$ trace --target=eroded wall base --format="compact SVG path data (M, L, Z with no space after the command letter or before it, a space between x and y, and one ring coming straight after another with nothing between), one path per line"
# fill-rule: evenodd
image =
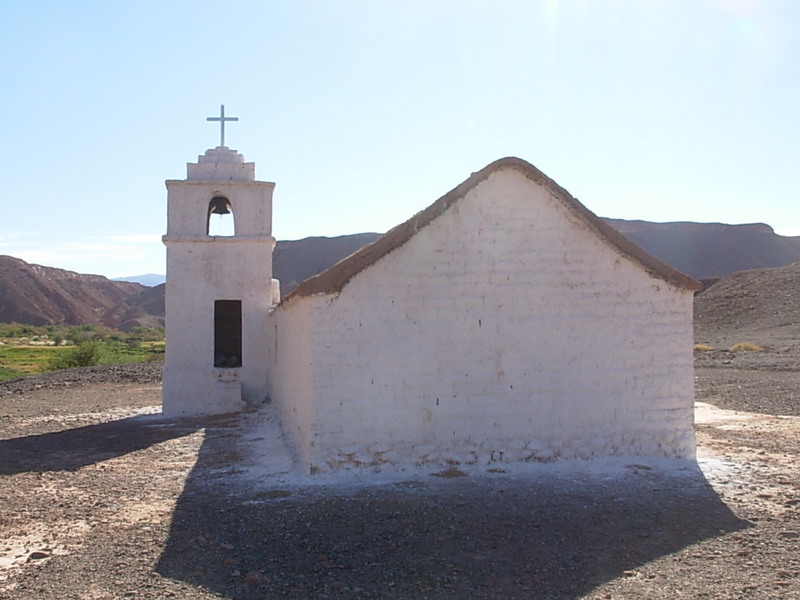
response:
M682 431L673 431L658 438L645 434L626 434L603 438L564 440L553 439L545 441L520 439L472 441L455 444L376 443L369 445L351 445L342 447L316 450L307 466L310 473L320 473L345 468L367 468L396 467L407 468L431 466L454 467L465 465L489 466L493 463L550 462L559 460L588 459L617 456L634 456L659 457L695 460L695 437Z

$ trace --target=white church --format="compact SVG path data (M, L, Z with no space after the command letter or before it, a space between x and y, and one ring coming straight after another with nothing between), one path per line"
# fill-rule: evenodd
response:
M168 416L223 414L272 403L299 462L310 474L349 466L465 464L636 455L694 459L692 323L693 294L702 284L653 258L609 226L531 164L516 158L502 158L479 170L427 208L321 274L307 280L281 301L278 282L272 278L272 183L255 180L255 166L223 143L187 165L187 179L167 181L168 201L166 318L167 350L163 384L163 411ZM234 235L209 235L209 225L214 214L233 214Z

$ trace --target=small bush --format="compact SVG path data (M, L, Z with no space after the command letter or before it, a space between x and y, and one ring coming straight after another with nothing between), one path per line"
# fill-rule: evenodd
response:
M106 346L101 342L94 340L81 342L78 346L61 352L48 361L46 370L55 370L79 367L93 366L101 364L107 352Z
M731 352L741 352L762 351L763 348L753 343L749 342L739 342L730 347L729 350Z
M703 352L712 351L715 349L711 346L706 344L695 344L693 347L693 351L696 352Z

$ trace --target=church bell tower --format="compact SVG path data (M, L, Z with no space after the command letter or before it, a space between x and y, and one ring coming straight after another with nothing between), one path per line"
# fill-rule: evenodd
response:
M224 145L224 124L237 118L225 117L223 105L220 116L208 119L220 122L221 132L220 146L206 151L195 163L188 163L186 180L167 180L168 226L163 241L167 248L166 311L166 356L163 383L163 411L166 416L223 414L242 410L246 405L263 402L267 396L268 312L279 299L278 282L272 280L272 253L276 242L271 231L273 182L255 181L255 163L245 163L242 155ZM217 220L227 222L218 227Z

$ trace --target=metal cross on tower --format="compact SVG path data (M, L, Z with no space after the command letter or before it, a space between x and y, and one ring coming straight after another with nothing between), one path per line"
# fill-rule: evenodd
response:
M221 137L220 146L225 146L225 121L238 121L238 117L225 117L225 109L224 105L220 105L220 117L207 117L207 121L219 121L221 130Z

